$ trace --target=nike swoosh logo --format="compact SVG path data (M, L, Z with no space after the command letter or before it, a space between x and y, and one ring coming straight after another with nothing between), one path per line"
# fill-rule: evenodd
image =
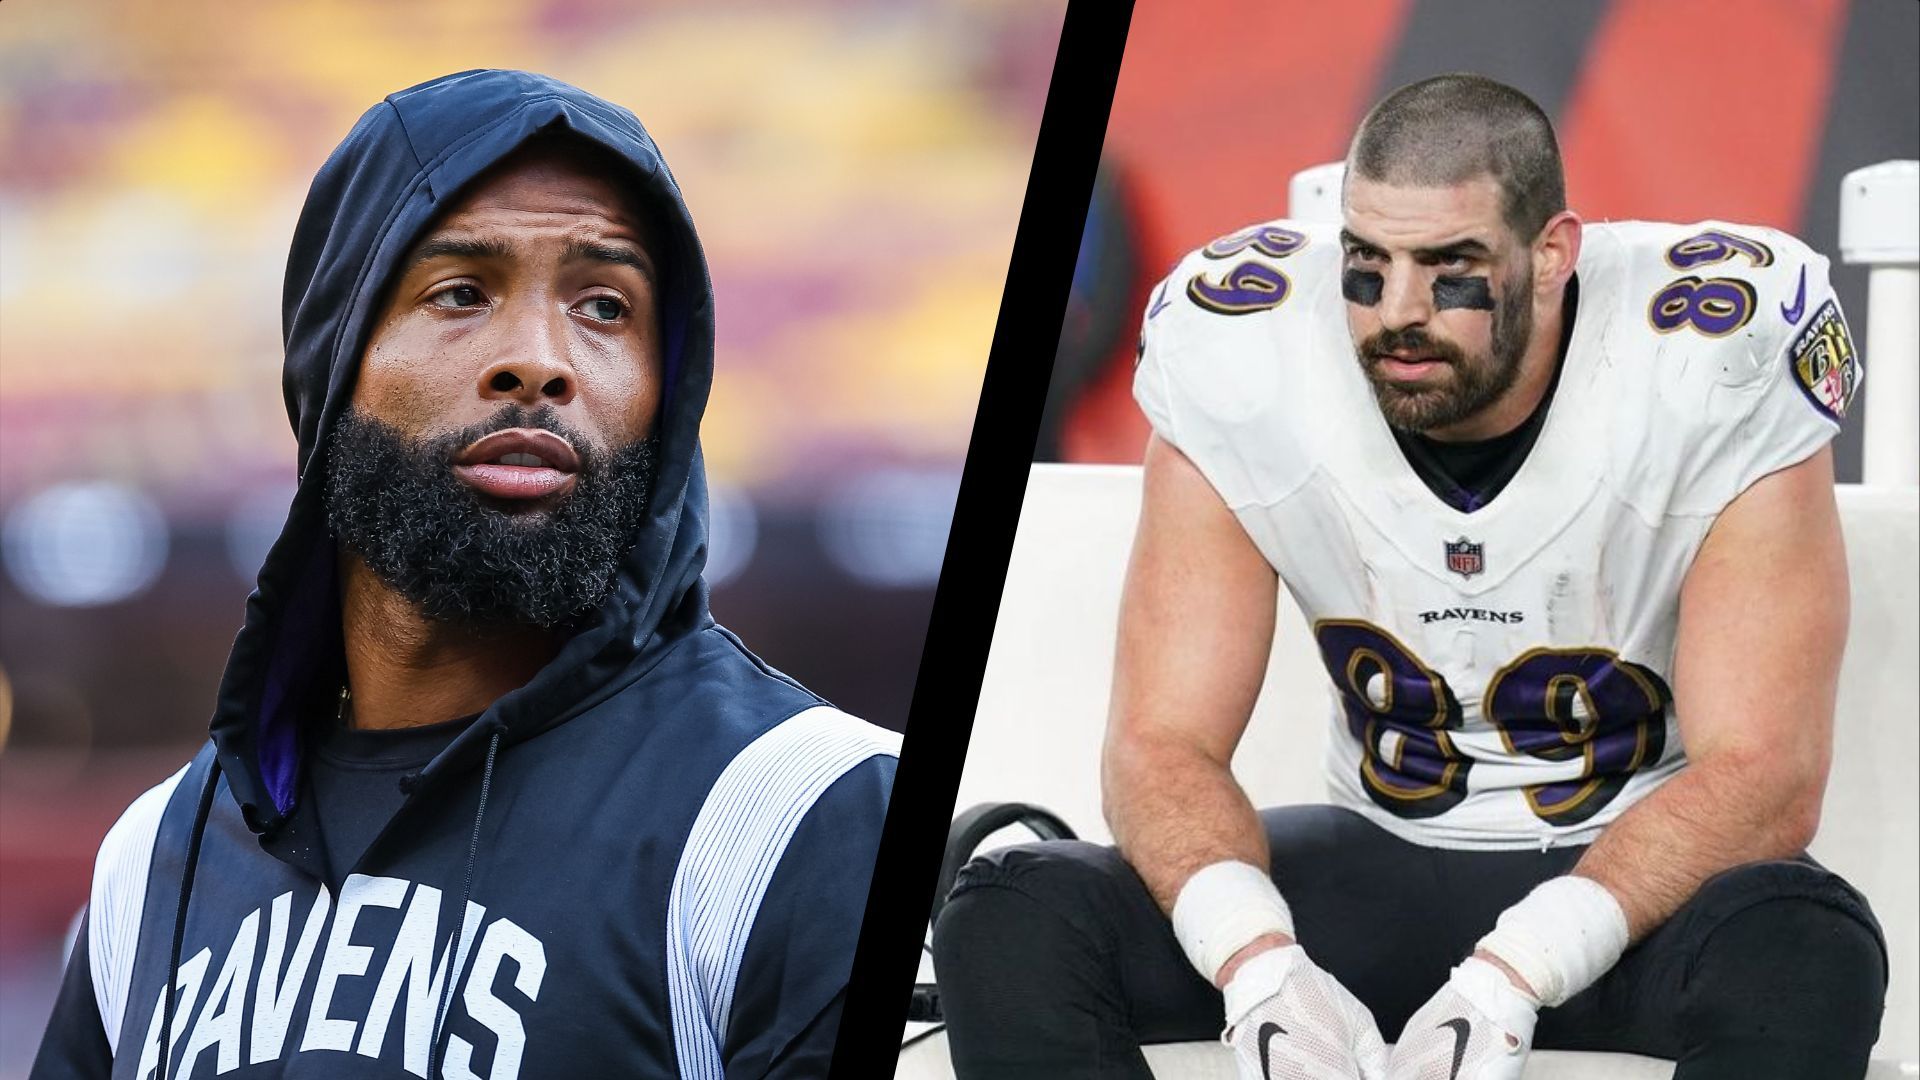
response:
M1270 1064L1270 1044L1277 1035L1288 1034L1279 1024L1268 1021L1261 1024L1257 1031L1261 1075L1270 1079L1272 1075Z
M1463 1018L1455 1018L1442 1023L1439 1027L1453 1030L1455 1042L1451 1067L1448 1080L1457 1080L1471 1032L1470 1022Z
M1806 269L1804 264L1800 270L1797 292L1791 304L1781 304L1781 312L1784 318L1790 326L1797 324L1805 309Z

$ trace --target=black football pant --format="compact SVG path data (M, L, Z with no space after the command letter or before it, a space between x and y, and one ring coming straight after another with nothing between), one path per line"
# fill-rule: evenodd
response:
M1140 1044L1216 1039L1223 1024L1222 996L1193 970L1143 883L1112 847L1058 840L1004 849L974 860L962 872L934 931L935 966L953 1061L960 1080L1148 1078ZM1877 1038L1886 982L1885 941L1862 895L1812 860L1754 863L1719 874L1591 988L1540 1016L1534 1047L1629 1052L1677 1060L1676 1080L1859 1078ZM1505 909L1543 880L1570 871L1583 850L1474 852L1428 848L1401 840L1351 811L1327 806L1296 806L1262 812L1273 852L1274 880L1287 900L1306 952L1370 1008L1389 1043Z

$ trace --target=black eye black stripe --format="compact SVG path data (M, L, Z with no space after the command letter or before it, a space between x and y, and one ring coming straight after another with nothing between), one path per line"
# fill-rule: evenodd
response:
M1341 278L1342 294L1347 301L1364 306L1372 307L1378 304L1382 296L1384 284L1382 275L1376 272L1350 269L1344 271Z
M1435 278L1432 286L1435 309L1493 310L1494 304L1489 279L1483 276L1442 276ZM1343 271L1341 279L1342 295L1348 302L1369 307L1375 306L1381 301L1385 281L1380 273L1351 268Z
M1433 285L1434 302L1437 309L1460 308L1474 310L1493 310L1494 304L1489 279L1483 276L1442 276L1435 277Z

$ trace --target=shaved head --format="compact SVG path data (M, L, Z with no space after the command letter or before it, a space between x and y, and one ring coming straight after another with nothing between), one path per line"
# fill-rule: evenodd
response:
M1559 151L1550 120L1532 100L1519 91L1488 78L1469 74L1448 74L1403 86L1374 107L1360 125L1348 156L1348 174L1396 186L1431 188L1450 187L1480 177L1491 177L1500 188L1502 218L1522 241L1531 241L1551 217L1565 208L1565 187Z

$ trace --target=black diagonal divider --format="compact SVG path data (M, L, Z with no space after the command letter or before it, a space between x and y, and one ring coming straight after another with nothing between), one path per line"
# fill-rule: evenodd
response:
M1133 0L1070 0L1042 120L905 735L830 1075L847 1080L892 1076L979 692L1083 226L1106 127Z

